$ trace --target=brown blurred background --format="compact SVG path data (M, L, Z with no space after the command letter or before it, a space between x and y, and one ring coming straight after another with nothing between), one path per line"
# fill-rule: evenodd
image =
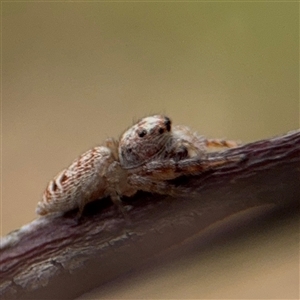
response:
M229 2L173 3L141 2L118 3L82 2L46 3L6 2L2 4L2 138L1 235L5 234L35 219L35 208L48 181L82 152L100 143L107 137L118 137L134 120L153 113L164 113L171 117L175 123L188 125L204 135L211 137L225 137L246 142L282 134L299 127L299 3L259 2L237 3Z

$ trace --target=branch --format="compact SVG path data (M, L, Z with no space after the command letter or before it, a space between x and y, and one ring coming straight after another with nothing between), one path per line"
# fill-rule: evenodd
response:
M256 142L218 153L226 158L234 155L241 156L245 159L212 170L196 176L182 177L173 181L176 185L192 190L191 194L181 197L175 197L156 195L140 192L133 197L123 199L125 204L129 209L128 214L131 222L126 221L109 199L102 199L88 204L79 223L75 221L76 211L72 211L62 216L51 215L37 219L4 237L1 241L0 256L0 295L8 299L72 299L87 291L154 260L166 254L186 250L190 244L196 241L204 246L208 246L214 226L223 220L230 220L232 229L237 230L237 223L253 222L260 218L264 219L275 214L293 211L298 213L300 194L299 182L300 168L300 129L281 137Z

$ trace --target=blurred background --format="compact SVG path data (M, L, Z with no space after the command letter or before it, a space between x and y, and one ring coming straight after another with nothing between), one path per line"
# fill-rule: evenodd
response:
M2 144L1 235L5 235L34 219L36 206L49 180L87 149L100 144L108 137L117 137L136 120L149 114L160 113L166 114L177 124L186 124L205 136L234 139L247 142L283 134L299 127L299 3L285 2L203 2L199 3L117 2L51 2L4 2L2 6Z

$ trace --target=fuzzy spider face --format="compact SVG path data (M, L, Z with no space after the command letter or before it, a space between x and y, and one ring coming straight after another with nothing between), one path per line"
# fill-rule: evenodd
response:
M140 120L140 121L123 133L120 139L119 148L119 155L121 166L125 169L131 169L143 165L148 161L158 157L162 153L169 147L172 139L171 128L171 121L167 116L155 115L154 116L146 117Z

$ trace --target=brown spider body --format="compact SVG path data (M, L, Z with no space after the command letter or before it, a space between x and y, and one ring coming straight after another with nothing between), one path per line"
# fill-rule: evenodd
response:
M124 196L133 196L138 190L173 195L179 191L167 181L183 175L191 175L199 173L214 166L229 163L220 159L210 159L207 154L210 146L227 148L237 146L236 142L230 142L218 140L207 140L203 137L193 132L186 126L175 126L172 130L170 118L156 114L142 119L122 134L119 141L108 139L105 145L92 148L77 158L69 167L58 174L48 185L36 210L37 214L44 215L55 212L65 212L79 207L79 215L87 203L94 200L110 196L113 202L117 204L124 213L120 198Z

